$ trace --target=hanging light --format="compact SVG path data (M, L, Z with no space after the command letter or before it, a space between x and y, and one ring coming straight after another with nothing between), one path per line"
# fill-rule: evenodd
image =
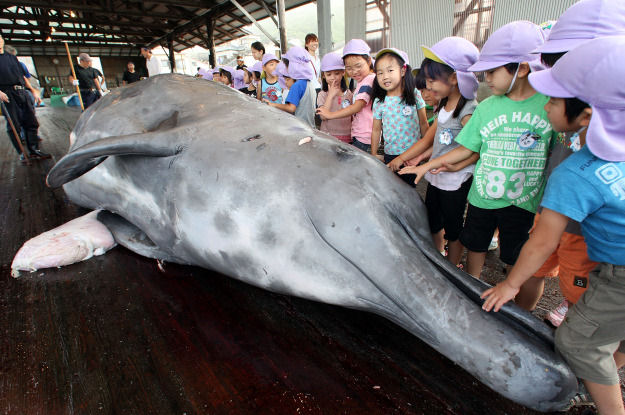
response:
M75 12L71 10L70 11L70 17L75 18L76 16Z
M54 33L56 30L54 26L50 26L50 29L51 33Z

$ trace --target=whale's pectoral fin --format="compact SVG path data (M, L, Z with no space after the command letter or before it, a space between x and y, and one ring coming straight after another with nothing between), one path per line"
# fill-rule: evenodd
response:
M102 209L98 214L97 219L108 228L117 243L138 254L146 257L172 262L179 263L181 262L162 250L139 228L119 215Z
M184 145L177 144L171 138L173 134L160 130L159 131L104 138L87 144L73 150L62 158L49 172L46 180L48 187L58 187L84 174L101 163L109 156L126 156L124 155L155 157L169 157L177 155L184 151Z

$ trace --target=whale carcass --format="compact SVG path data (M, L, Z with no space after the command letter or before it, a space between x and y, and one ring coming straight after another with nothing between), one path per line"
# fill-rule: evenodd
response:
M266 106L226 86L180 75L160 75L112 92L85 111L72 131L70 151L51 170L47 179L50 186L62 186L71 201L81 206L108 211L97 216L109 227L117 242L140 254L155 258L212 269L267 290L376 313L398 324L441 352L498 393L523 405L542 411L563 409L577 390L576 377L553 349L552 331L529 314L510 304L497 314L482 312L478 295L486 286L449 264L432 246L425 209L419 195L373 157L305 125L292 115Z

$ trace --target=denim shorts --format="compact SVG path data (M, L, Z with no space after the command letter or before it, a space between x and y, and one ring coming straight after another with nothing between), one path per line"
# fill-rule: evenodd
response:
M364 151L370 154L371 152L371 146L370 144L366 144L358 140L357 138L353 137L352 138L352 142L351 144L355 147L359 148L359 149Z

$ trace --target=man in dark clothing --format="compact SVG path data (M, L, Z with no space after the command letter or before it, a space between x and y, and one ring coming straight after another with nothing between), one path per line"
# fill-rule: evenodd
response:
M79 53L79 65L73 65L77 80L70 74L69 78L73 85L78 84L83 103L84 109L86 109L97 100L101 97L102 93L97 71L90 66L91 57L85 53Z
M135 71L135 67L134 63L131 60L127 65L127 70L124 71L122 80L124 86L138 81L140 80L140 76L138 72Z
M9 137L21 160L23 163L24 159L18 140L20 140L19 133L23 131L26 143L26 148L31 158L50 158L50 155L39 150L39 143L37 132L39 125L35 115L35 111L26 92L26 88L32 91L37 103L41 102L39 91L33 88L25 77L25 73L16 56L4 52L4 40L0 33L0 99L5 105L3 106L9 114L4 114L5 117L10 116L18 136L16 137L7 118L7 130Z
M237 70L241 69L246 68L243 57L240 55L238 55L236 59L237 64L236 68Z

